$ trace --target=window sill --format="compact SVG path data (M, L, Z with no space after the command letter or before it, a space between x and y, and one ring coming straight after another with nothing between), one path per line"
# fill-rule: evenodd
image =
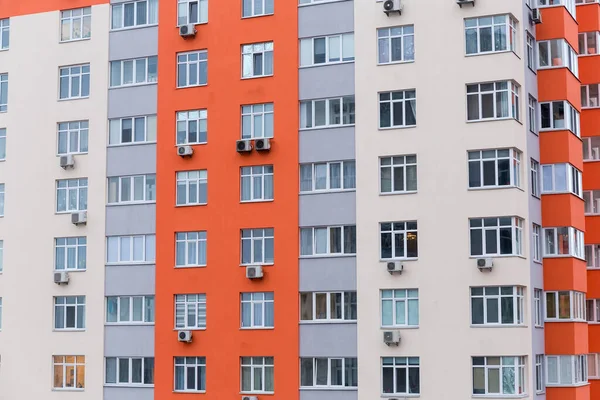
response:
M156 324L153 322L105 322L104 325L107 326L113 326L111 327L118 326L153 326Z
M109 86L108 90L122 89L127 88L144 86L157 85L157 81L153 82L145 82L141 83L127 84L116 86Z
M338 387L326 386L321 387L317 386L309 387L302 387L298 388L302 391L302 390L311 391L356 391L359 389L356 387L346 387L342 386Z
M584 383L565 384L550 384L546 383L546 388L565 387L579 387L588 386L589 384L589 382L582 382Z
M600 109L600 105L596 106L589 106L583 107L582 105L581 109L582 111L589 110Z
M485 254L487 255L470 255L469 258L471 259L492 258L496 259L501 258L515 258L526 259L526 257L522 255L512 254L493 254L495 255L489 254Z
M301 325L321 325L325 324L336 325L356 325L357 321L358 320L300 320L299 323Z
M206 84L189 85L185 86L178 86L175 88L179 90L183 89L194 88L203 87L207 87L208 85L208 83L204 83Z
M587 266L587 270L600 270L600 266Z
M356 253L351 253L353 254L326 254L306 255L301 255L300 254L299 259L321 259L326 258L324 259L331 258L352 258L356 257Z
M55 215L69 215L75 213L83 212L87 212L87 210L71 210L67 211L55 211Z
M381 127L382 126L378 127L379 132L380 131L386 131L398 129L405 129L416 128L417 125L415 124L416 125L399 126Z
M274 393L273 391L269 392L261 391L240 391L239 394L242 395L252 395L256 394L261 395L274 395Z
M389 262L402 261L417 261L418 259L418 257L414 257L410 258L388 258L384 259L380 258L379 261L380 262L385 263Z
M545 318L544 321L544 323L583 323L587 324L588 322L585 320L578 320L570 318L568 319L551 319Z
M396 65L408 64L415 63L415 62L414 58L413 60L391 61L392 62L379 63L379 62L375 65L379 66Z
M245 331L270 331L274 330L274 327L240 327L240 329L238 330Z
M89 94L88 96L78 97L76 97L60 98L56 101L62 102L71 101L82 100L89 99L90 98Z
M600 213L584 213L584 216L600 216Z
M272 16L274 15L274 11L273 13L266 14L252 15L246 16L242 16L241 19L244 20L256 18Z
M137 202L132 202L112 203L108 203L107 202L106 207L113 207L128 206L143 205L152 204L156 204L156 201L141 201Z
M134 30L148 28L152 27L156 27L159 25L157 24L146 24L142 25L138 25L129 27L117 28L112 28L108 31L111 32L118 32Z
M518 189L522 191L524 190L518 186L512 185L506 185L504 186L490 186L474 187L470 187L466 190L471 191L479 191L492 190L513 189Z
M481 52L469 54L465 53L465 57L469 57L486 56L500 54L512 53L520 59L515 51L508 49L507 50L497 51Z
M117 266L134 266L151 265L155 265L155 261L147 262L149 261L145 261L133 262L127 261L125 262L106 262L105 265L106 267Z
M69 273L86 272L86 269L54 269L53 271L54 273L61 272L65 272Z
M324 194L341 193L356 192L356 188L352 188L350 189L343 189L325 190L305 191L301 191L300 190L299 195L303 196L306 195L315 195Z
M249 76L245 77L243 76L239 79L243 80L246 80L257 79L273 77L274 75L275 74L272 74L268 75L253 76Z
M85 388L52 388L51 390L54 392L84 392L85 390Z
M320 126L303 128L299 128L299 132L306 131L312 131L317 130L330 129L348 127L353 127L356 125L354 124L341 124L337 125L332 125Z
M578 54L578 57L585 57L596 56L600 55L599 53L595 53L597 54ZM588 4L594 4L592 3L585 3ZM598 4L597 2L596 4Z
M466 120L466 123L470 124L473 123L496 122L494 121L508 121L513 120L519 123L519 124L523 124L518 119L511 117L504 117L502 118L485 118L487 119Z
M61 40L60 39L59 44L71 43L76 42L80 42L87 41L91 40L91 35L90 37L74 39L65 40Z
M585 258L570 254L562 254L560 255L543 255L543 258L574 258L585 261Z
M528 328L528 325L524 324L470 324L471 329L472 328L482 328L486 329L495 328Z
M415 191L406 191L388 192L380 192L379 195L382 196L387 196L404 195L417 194L417 190L413 190Z
M122 388L120 387L127 388L147 388L151 389L154 388L154 384L122 384L108 383L104 383L103 387L107 387Z
M205 268L208 266L206 265L175 265L174 268L177 269L186 269L201 268Z
M565 131L568 131L577 137L581 139L581 138L580 134L577 134L570 129L566 127L562 127L558 128L540 128L539 131L540 133L545 132Z
M142 145L147 145L154 144L154 145L158 142L154 141L148 141L146 142L136 142L126 143L112 144L108 144L107 147L108 148L129 147L131 146Z
M0 48L0 52L4 52L9 50L9 48Z
M84 332L86 331L85 327L84 329L66 328L68 329L58 329L54 328L53 327L52 332L58 332L56 333L63 332Z
M593 162L600 162L600 159L587 159L589 160L584 159L583 161L584 163Z
M255 266L263 266L261 267L270 266L274 266L274 262L270 263L240 263L239 265L240 267Z
M192 23L188 22L184 24L177 24L176 27L178 30L181 26L188 25L192 25L196 26L201 25L207 25L208 23L208 21L204 22L200 22Z
M274 202L274 199L266 199L264 200L240 200L241 205L242 204L244 204L251 203L249 204L256 203L269 203Z
M335 3L340 2L347 1L349 0L330 0L316 1L312 0L314 1L310 3L300 4L298 6L299 8L306 7L314 6L324 4ZM377 0L379 1L381 0Z
M171 393L178 393L199 394L203 394L207 392L204 390L200 391L186 390L178 390L180 391L175 390Z
M472 398L483 398L504 399L525 398L529 397L529 395L525 393L524 394L510 395L505 395L497 394L499 395L493 394L481 394L483 395L474 394L473 393Z
M77 156L82 155L86 155L89 153L87 152L69 152L71 153L57 154L56 153L56 157L58 157L70 155Z
M172 330L176 332L179 331L185 330L194 331L206 331L206 328L188 327L183 327L179 328L175 328Z
M175 147L184 146L192 146L203 145L207 145L207 142L199 142L197 143L177 143L173 146ZM156 143L155 141L154 143Z
M404 330L408 329L410 330L415 329L419 329L419 326L417 325L415 326L380 326L380 330Z
M419 398L420 396L420 394L411 394L397 393L391 394L385 393L387 394L381 394L381 398L383 399L387 399L392 398L399 400L403 398Z
M327 63L313 64L309 65L299 66L299 70L313 68L329 66L341 65L346 64L350 64L355 62L355 60L347 60L349 61L331 62Z
M194 203L192 204L176 204L176 208L186 207L203 206L207 206L207 203Z

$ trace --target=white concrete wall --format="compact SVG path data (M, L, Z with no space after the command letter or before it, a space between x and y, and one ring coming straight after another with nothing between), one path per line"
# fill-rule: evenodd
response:
M102 399L103 366L105 185L107 121L108 51L109 5L100 5L92 8L92 36L90 40L59 44L59 11L11 18L10 51L0 53L0 71L9 73L8 113L0 114L0 127L7 128L7 158L0 165L0 182L6 185L5 217L0 219L0 239L4 240L4 270L0 277L0 295L3 299L3 317L0 335L0 351L2 366L0 376L0 400L65 398L65 393L53 390L52 355L86 355L85 391L76 395L78 399ZM71 224L69 214L55 215L55 180L87 176L89 182L87 226L77 227ZM67 287L53 284L54 252L54 237L87 236L87 271L71 273L71 281ZM77 156L75 169L66 171L60 168L56 154L57 140L57 122L89 119L89 154ZM53 295L86 295L86 332L53 332ZM91 64L90 99L58 102L58 70L62 66L87 62Z

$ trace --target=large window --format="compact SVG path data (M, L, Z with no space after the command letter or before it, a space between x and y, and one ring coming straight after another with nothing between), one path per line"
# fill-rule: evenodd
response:
M516 217L494 217L490 218L473 218L469 220L470 230L470 252L471 256L489 256L512 255L522 255L523 237L523 219Z
M553 102L548 102L540 103L541 124L540 131L549 130L571 130L575 135L580 136L580 113L567 101L555 101Z
M76 179L60 180L56 181L56 194L57 198L56 209L57 213L68 212L82 211L87 210L88 184L88 178L80 178Z
M330 191L354 190L356 186L356 170L355 161L337 161L307 164L300 164L300 193Z
M334 98L303 101L300 104L300 129L335 127L347 125L351 125L355 123L355 96L346 96L339 98Z
M408 193L417 191L417 155L401 155L403 156L383 157L380 158L380 193Z
M414 327L419 325L419 308L418 289L387 289L381 291L381 326L386 328L391 327L397 328L408 327Z
M91 7L86 7L84 8L80 8L62 11L60 13L61 35L61 42L86 39L91 37Z
M58 155L88 153L88 143L89 121L85 120L83 121L75 121L58 123L58 138L57 142L58 146L57 151Z
M273 165L265 165L263 166L255 166L241 167L241 202L262 201L273 200L274 196L273 177Z
M525 357L504 356L500 357L486 356L488 357L472 357L473 381L473 389L472 394L477 395L517 396L519 397L526 393L525 370Z
M471 325L520 325L524 324L524 303L523 288L516 286L490 286L486 287L471 287Z
M54 268L58 271L62 270L73 271L81 271L86 269L86 264L87 242L86 237L63 237L55 239L55 264Z
M133 1L124 3L114 4L111 7L111 29L126 29L130 28L150 25L154 25L158 23L158 0L144 0L140 1Z
M252 293L241 293L240 297L241 305L241 327L249 329L272 328L274 327L274 292L254 292Z
M387 395L399 395L420 394L420 361L419 357L382 357L382 394Z
M59 82L60 80L59 97L61 100L70 99L87 98L90 94L90 64L79 65L63 67L59 68ZM0 105L2 104L1 95L0 93Z
M355 291L350 291L346 292L304 292L300 293L300 321L323 322L331 322L354 321L357 319L357 295Z
M241 264L245 265L260 264L273 264L274 260L274 229L271 228L259 229L245 229L241 230Z
M109 145L121 145L132 144L151 143L156 142L157 122L156 115L146 115L148 116L126 117L128 118L113 119L109 121Z
M547 164L542 166L542 194L549 193L572 193L582 198L582 172L570 164Z
M532 226L532 257L533 261L540 262L542 261L541 230L541 226L534 223Z
M207 50L202 50L200 51L196 51L185 53L177 53L177 87L181 88L184 87L191 87L205 85L207 84L208 63L207 58Z
M547 321L568 320L585 322L585 293L573 291L563 291L555 292L546 292L546 304L545 308L546 312L545 319Z
M555 227L553 228L544 228L543 231L544 244L543 249L543 253L544 257L558 257L562 256L571 257L569 256L576 257L581 259L585 259L584 246L584 235L582 231L572 227Z
M600 107L599 96L599 90L600 84L595 83L597 84L581 85L581 104L582 108L595 108Z
M312 227L300 229L300 256L319 256L342 255L354 255L356 252L356 226L352 225L346 226Z
M187 205L203 205L207 204L207 170L198 170L196 171L182 171L176 173L177 180L176 201L177 206Z
M585 245L585 258L588 269L593 269L600 268L600 245L594 244L592 245Z
M9 47L10 24L10 19L8 18L4 18L6 19L0 19L0 50L7 50Z
M176 267L195 267L206 266L207 260L207 231L199 231L197 232L178 232L175 234L176 246L176 258L175 263Z
M490 120L511 118L519 120L519 93L520 87L515 83L511 81L494 82L471 84L467 84L467 121L473 121Z
M414 25L407 25L409 26L404 26L385 28L380 28L377 30L378 46L378 64L386 64L402 62L414 61L415 54L414 43Z
M243 105L241 109L242 117L242 139L271 138L274 136L274 110L273 103L260 103L262 104Z
M242 17L253 17L266 15L270 15L274 13L274 0L243 0L242 13Z
M543 289L534 289L534 327L542 327L544 319L543 310Z
M354 33L344 33L346 34L300 39L300 66L323 65L354 61Z
M177 132L176 145L188 144L202 144L207 143L207 109L199 109L201 110L182 111L177 113L177 125L176 123Z
M145 385L154 385L154 357L106 357L105 364L105 383L108 385L130 386Z
M208 0L178 0L178 7L177 20L179 26L189 24L200 24L208 22Z
M158 65L156 56L142 58L114 61L111 62L110 73L110 87L117 87L153 83L157 82L157 69Z
M476 18L469 18L464 20L466 43L466 54L481 54L508 51L506 50L515 51L515 46L517 42L517 22L511 15L499 15Z
M85 356L81 355L55 355L53 358L53 390L74 390L83 391L85 387Z
M54 330L84 330L85 328L86 313L85 296L61 296L57 297L54 297Z
M155 235L134 235L130 236L107 236L107 264L137 264L154 263L155 259Z
M106 298L106 322L109 324L149 324L154 323L155 307L155 300L154 296L110 296Z
M261 43L242 45L242 78L248 78L268 76L273 75L273 42L265 42Z
M274 393L274 357L241 357L241 393Z
M496 150L468 151L468 157L469 179L469 188L489 188L509 186L520 187L521 173L521 152L515 149L498 149Z
M596 31L592 31L594 32L589 32L579 33L578 41L579 43L579 55L593 55L598 54L598 47L600 43L600 32Z
M562 67L566 67L578 78L578 63L577 54L575 51L565 39L553 39L555 40L538 41L538 69Z
M399 222L384 222L380 223L380 259L412 259L418 257L418 248L417 221L401 221Z
M586 302L586 319L588 323L600 323L600 299L587 299Z
M379 93L379 128L385 128L410 127L416 126L416 90L402 90L404 91L383 92Z
M206 389L206 357L174 357L175 374L175 383L174 392L204 392Z
M147 175L125 176L108 178L108 204L128 204L152 202L156 201L156 174L149 174Z
M594 215L600 214L600 190L593 190L589 191L583 191L584 207L585 214Z
M301 388L339 388L343 387L350 388L356 388L358 385L358 367L357 358L329 358L323 357L319 358L300 358L301 382Z
M594 136L592 137L588 137L582 138L583 144L583 161L600 161L600 136Z
M180 295L175 295L175 329L206 329L206 294L182 294Z
M546 355L546 386L578 386L588 382L588 364L587 355L568 355L552 356Z

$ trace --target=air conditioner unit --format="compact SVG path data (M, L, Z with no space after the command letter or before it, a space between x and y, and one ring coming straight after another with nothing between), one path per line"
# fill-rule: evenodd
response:
M254 146L257 151L269 151L271 147L269 138L264 138L260 139L255 139L254 144Z
M238 140L236 143L236 149L238 153L242 153L251 152L253 147L251 141L249 140Z
M71 222L75 225L85 225L87 222L87 211L78 211L80 212L75 212L71 214Z
M493 268L493 259L489 258L480 258L482 259L477 259L477 266L480 271L486 271L484 270L491 271Z
M189 37L193 37L195 36L197 31L196 32L195 25L193 24L186 24L188 25L183 25L179 27L179 32L180 36L184 38Z
M179 330L177 333L179 342L191 343L192 341L192 331L188 330Z
M539 24L542 23L542 18L540 10L537 8L535 8L531 10L531 19L530 17L531 22L535 24Z
M58 284L59 285L64 284L68 284L69 280L69 276L68 272L62 271L60 272L55 272L54 275L54 283Z
M69 167L73 168L75 163L74 156L71 154L66 154L68 155L64 155L60 156L60 166L61 168L66 169Z
M397 261L393 262L388 262L387 265L387 271L391 274L392 274L396 273L401 274L403 270L403 264Z
M475 0L456 0L456 3L462 8L463 5L469 4L473 6L475 5Z
M400 337L400 332L398 331L384 331L383 334L383 340L386 345L391 346L398 346L400 343L401 338Z
M389 17L390 12L391 13L396 12L400 15L401 15L403 7L401 0L385 0L383 4L383 10L385 14Z
M183 146L177 146L177 154L182 157L187 157L185 156L191 157L193 153L193 149L191 146L185 145L181 145Z
M263 273L262 266L258 265L249 265L247 266L246 267L246 278L251 279L260 279L263 277Z
M242 396L242 400L258 400L258 397L256 396Z

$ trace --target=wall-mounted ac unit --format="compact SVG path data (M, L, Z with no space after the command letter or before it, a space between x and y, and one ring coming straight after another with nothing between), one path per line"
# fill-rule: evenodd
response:
M391 346L397 346L399 345L401 340L400 333L400 332L396 330L397 331L384 331L383 334L383 340L386 345Z
M197 32L194 24L186 24L188 25L183 25L179 27L179 33L181 37L185 38L189 37L193 37L195 36Z
M192 331L188 330L179 330L177 333L179 342L191 343L192 341Z
M73 168L75 163L74 156L71 154L66 154L68 155L64 155L60 156L60 167L64 169L71 168Z
M54 272L54 283L59 284L57 285L68 284L69 282L69 276L68 272L64 271Z
M480 271L491 271L493 268L493 259L491 258L479 258L481 259L477 259L477 266Z
M79 211L71 214L71 222L75 225L85 225L87 222L87 211Z
M263 277L263 273L262 266L258 265L249 265L247 266L246 267L246 278L251 279L260 279Z

